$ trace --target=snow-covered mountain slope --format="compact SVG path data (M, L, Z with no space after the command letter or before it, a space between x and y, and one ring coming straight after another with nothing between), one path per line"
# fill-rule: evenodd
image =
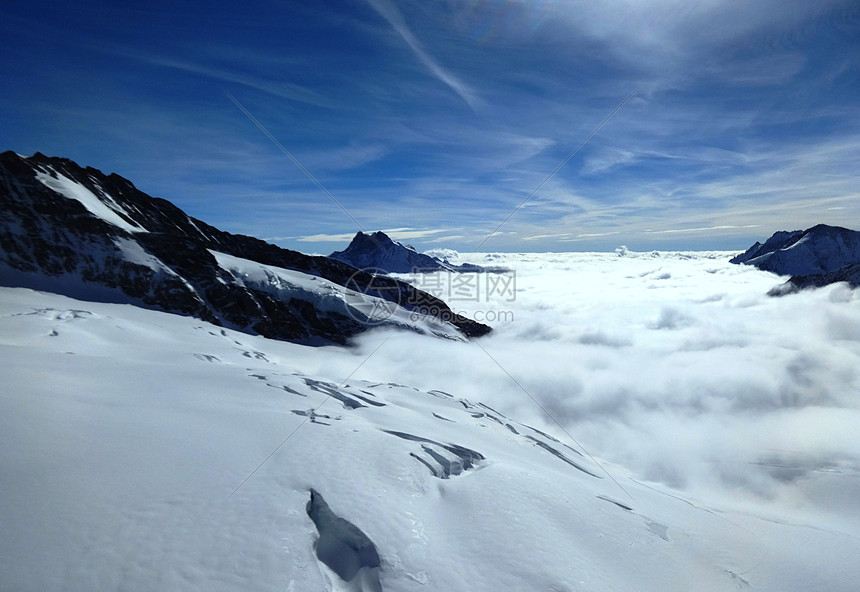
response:
M0 154L0 285L28 286L90 299L129 302L196 317L222 325L271 337L308 343L342 342L373 325L391 323L438 335L483 336L490 328L452 313L444 302L392 278L376 277L338 261L285 250L251 237L228 234L189 216L165 200L150 197L116 174L106 175L92 168L82 168L68 160L37 155L27 158L8 152ZM265 282L245 282L219 264L214 251L246 261L245 266L283 270L265 277L276 281L277 290ZM299 284L280 281L288 270L293 279L301 275L323 287L324 298L315 290L288 288Z
M209 251L230 283L240 286L255 294L264 294L279 302L305 301L318 318L346 316L366 326L398 327L424 334L456 340L464 340L464 335L455 326L432 315L418 313L385 299L348 287L341 286L325 279L300 272L262 264L215 251Z
M860 232L838 227L823 225L818 225L803 231L777 232L762 245L757 242L745 252L731 259L731 263L741 263L755 266L760 269L781 275L802 276L835 272L848 265L860 263Z
M89 303L23 289L1 288L0 293L0 354L3 390L0 415L0 590L47 590L277 590L482 592L501 590L592 591L853 590L858 538L781 514L757 515L688 498L662 485L642 483L616 464L592 461L569 437L519 420L476 398L437 390L420 390L397 382L350 378L334 368L360 368L368 356L342 347L309 348L231 331L194 319L121 305ZM356 549L356 563L326 565L331 549ZM338 574L355 575L347 583Z

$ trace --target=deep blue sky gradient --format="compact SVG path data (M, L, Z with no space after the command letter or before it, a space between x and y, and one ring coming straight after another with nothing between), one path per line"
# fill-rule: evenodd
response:
M0 94L0 149L60 156L129 178L143 191L171 200L189 213L226 230L254 235L300 251L329 253L359 229L227 97L230 92L367 230L386 229L420 248L449 247L467 251L476 247L625 96L637 94L483 246L482 251L608 250L623 244L633 249L741 249L779 229L804 228L820 222L860 228L860 3L836 0L686 1L607 0L602 2L451 0L444 2L374 0L303 2L50 2L6 0L0 18L2 90Z

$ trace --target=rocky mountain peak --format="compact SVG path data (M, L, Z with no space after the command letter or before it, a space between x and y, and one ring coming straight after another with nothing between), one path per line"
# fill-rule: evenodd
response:
M782 275L792 276L787 284L771 292L776 296L807 287L819 287L832 283L844 281L854 286L858 285L857 267L860 262L860 232L837 226L819 224L804 230L775 232L764 244L757 242L743 253L731 259L732 263L752 265L760 269Z
M377 231L370 234L358 232L346 249L332 253L329 257L349 264L360 269L376 269L391 273L403 273L422 272L442 270L452 270L452 267L433 257L416 252L413 248L402 244L392 239L382 231Z
M478 337L491 329L452 312L444 302L404 282L385 277L379 278L334 259L297 253L248 236L227 233L191 217L167 200L151 197L117 174L106 175L95 168L84 168L67 159L36 154L29 158L9 152L0 154L0 284L36 288L71 295L121 301L201 318L207 321L274 338L308 343L345 342L352 336L377 324L391 324L450 338ZM387 316L368 316L366 303L382 303Z

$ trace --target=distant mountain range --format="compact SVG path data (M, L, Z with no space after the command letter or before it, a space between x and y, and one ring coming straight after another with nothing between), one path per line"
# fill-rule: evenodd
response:
M743 253L731 259L731 263L752 265L760 269L782 275L793 276L784 284L770 292L774 295L779 295L809 287L819 287L837 282L847 282L853 287L860 287L860 232L839 227L820 224L805 230L775 232L764 244L757 242Z
M456 264L425 254L419 253L412 247L401 243L392 239L381 230L370 234L358 232L346 249L332 253L330 257L361 269L373 269L390 273L427 273L436 271L501 273L509 270L498 267L485 267L468 263Z
M79 166L71 160L36 154L29 158L9 152L0 154L0 284L46 290L89 300L122 301L200 318L209 322L269 337L305 343L347 342L348 338L378 324L398 326L425 333L459 339L487 334L491 328L454 313L443 301L404 282L383 276L376 276L338 260L283 249L255 238L224 232L190 216L166 200L150 197L121 176Z

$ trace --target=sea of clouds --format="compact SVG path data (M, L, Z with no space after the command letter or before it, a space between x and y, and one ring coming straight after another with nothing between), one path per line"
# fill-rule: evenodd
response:
M389 380L424 389L440 389L487 404L520 421L531 422L565 440L574 439L622 481L627 477L671 487L695 499L758 508L776 507L800 517L806 511L856 530L860 507L860 295L841 284L773 299L765 293L786 279L751 267L728 264L731 253L635 253L620 250L616 253L462 255L462 261L508 266L515 275L516 291L491 295L444 292L448 274L412 278L420 287L433 288L457 310L495 325L494 333L471 343L456 343L400 332L377 330L360 337L354 349L333 348L326 356L309 356L304 365L320 364L319 371L372 380ZM485 287L489 276L476 274L479 284Z

